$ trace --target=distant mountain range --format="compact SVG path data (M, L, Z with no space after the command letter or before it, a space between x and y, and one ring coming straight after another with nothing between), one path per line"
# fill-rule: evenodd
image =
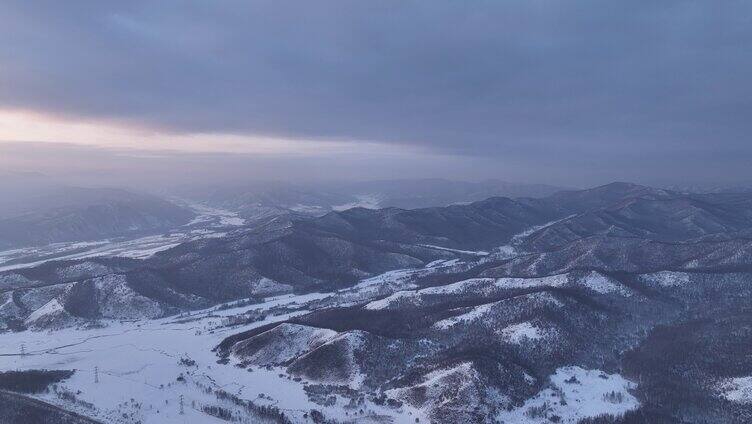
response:
M291 213L267 218L223 236L184 243L142 261L113 258L92 258L84 261L56 262L4 274L7 289L26 286L97 286L102 277L115 273L117 282L139 296L151 299L150 310L169 311L198 308L255 295L346 288L360 280L395 269L421 267L433 261L485 256L482 276L538 276L587 269L611 272L632 272L731 266L740 259L749 257L752 247L752 195L726 194L695 195L678 193L625 183L615 183L593 189L561 192L539 199L492 198L470 204L408 210L395 208L377 209L354 208L317 217ZM80 295L88 298L71 302L92 304L92 317L100 315L95 289L66 291L67 300Z
M592 209L608 200L609 192L598 195L584 191L568 191L554 186L516 184L493 180L478 183L434 180L402 180L328 184L313 186L273 183L244 184L233 188L213 187L184 189L178 192L185 197L203 204L225 208L252 222L282 215L321 216L329 212L359 207L372 209L391 208L411 209L466 204L494 197L517 198L519 203L529 205L531 213L541 213L547 216L559 216L562 211L576 212ZM158 233L174 229L190 221L197 211L173 201L115 188L85 188L60 185L43 175L6 175L0 183L0 197L14 200L0 205L0 248L35 246L51 243L99 240L112 237L131 237ZM651 214L649 198L664 195L685 193L684 201L693 202L692 217L682 217L684 224L674 223L677 233L684 236L686 228L678 226L696 226L693 235L714 230L703 226L714 225L712 211L703 210L705 203L733 201L732 193L720 190L712 194L692 194L682 191L650 189L631 204L622 206L620 210L598 210L595 216L577 216L547 228L545 237L539 233L538 243L550 242L554 237L577 238L584 225L598 225L623 234L635 230L647 233L653 231L650 221L641 222L644 228L636 229L640 224L631 221L620 227L620 220L629 214ZM521 198L539 199L549 198L545 201L526 201ZM655 225L661 225L662 216L656 220ZM665 203L655 204L672 209ZM733 203L725 206L732 209L736 207ZM706 217L711 222L702 222Z
M104 188L74 187L61 184L41 174L7 174L0 177L0 197L10 201L0 203L0 249L35 246L61 242L93 241L114 237L133 237L169 231L189 222L197 213L182 202L116 188ZM397 180L356 183L336 183L309 185L296 185L285 183L251 183L228 187L212 185L202 188L193 187L180 189L175 192L185 199L205 205L223 208L251 221L292 213L318 216L334 210L343 210L355 207L381 208L388 207L412 208L467 203L495 196L541 196L556 192L559 188L542 185L529 185L490 181L479 183L457 182L445 180Z
M445 206L455 204L465 204L493 197L544 197L565 188L539 184L522 184L493 180L478 182L466 182L441 179L416 179L414 180L390 180L378 181L296 184L276 182L261 182L249 184L198 187L194 186L178 189L177 193L181 196L239 212L245 217L267 216L272 211L290 211L318 215L335 210L343 210L355 207L364 207L373 209L391 207L410 209Z

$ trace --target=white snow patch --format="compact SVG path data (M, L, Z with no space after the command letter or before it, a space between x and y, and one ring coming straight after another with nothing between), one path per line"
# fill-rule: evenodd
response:
M518 344L526 340L537 340L543 338L544 336L540 329L530 322L521 322L523 323L514 324L502 329L499 333L503 338L512 342L513 343Z
M270 279L266 277L261 277L260 279L251 283L251 292L256 296L269 296L282 293L289 293L293 291L293 287L289 285L280 283L274 280Z
M473 278L441 286L429 287L418 291L418 293L423 294L435 295L436 294L459 294L471 291L478 294L488 294L493 286L494 280L489 278Z
M440 259L431 262L425 265L425 268L433 268L437 267L446 261L444 260Z
M486 251L474 251L464 250L449 248L441 246L426 244L417 244L420 246L438 250L441 250L450 252L470 255L477 256L486 256L490 253Z
M436 322L433 327L441 329L447 329L458 324L472 322L482 318L485 314L489 312L497 302L495 302L475 307L474 307L467 312L460 315L455 316Z
M572 215L559 219L548 222L541 225L531 227L517 234L512 237L510 243L514 245L520 244L524 238L540 230L548 227L562 221L566 220L575 216L573 213Z
M635 409L639 406L639 401L628 391L636 387L635 383L627 380L618 374L607 374L599 370L588 370L575 366L569 366L557 369L556 373L550 376L550 387L543 390L525 402L523 406L509 411L502 411L497 417L500 422L511 424L537 424L550 423L549 417L559 416L561 423L576 423L584 418L593 417L605 414L620 416L626 412ZM567 401L562 405L561 399Z
M360 289L373 286L379 286L385 284L392 284L396 283L401 284L418 272L414 269L400 269L398 270L389 271L360 281L353 289Z
M52 299L43 306L33 312L29 315L25 321L27 325L39 319L52 314L64 311L63 305L56 299Z
M628 292L624 287L619 284L616 284L611 278L596 271L592 271L580 281L585 286L598 293L605 294L617 292L623 294L627 294Z
M403 300L409 299L410 300L417 300L416 292L412 291L399 291L395 293L384 298L379 300L373 301L365 305L364 309L373 310L380 310L390 308L391 306L399 304Z
M682 272L664 271L642 275L643 280L649 283L652 283L662 287L678 287L686 285L690 282L690 277L688 273Z
M560 274L551 276L535 278L498 278L495 283L497 287L507 289L518 288L541 287L545 286L552 287L562 287L568 284L568 274Z
M722 397L730 401L738 403L748 404L752 404L752 376L748 376L744 377L739 377L726 379L721 382L717 387L720 392Z
M422 295L453 294L459 294L472 291L477 294L488 294L493 288L494 279L484 278L473 278L441 286L430 287L418 290L400 290L384 298L371 302L365 306L365 309L375 310L391 308L405 302L409 302L414 305L419 305L423 303Z
M540 287L558 287L573 286L579 284L599 293L605 294L616 292L623 294L628 294L628 291L608 277L593 270L589 274L577 281L570 281L570 274L560 274L551 276L532 278L498 278L495 283L497 287L506 289Z
M449 267L459 264L462 261L458 258L454 258L456 259L445 260L441 259L433 261L424 266L428 269L432 268Z
M511 258L517 256L518 252L516 247L509 245L505 245L499 247L494 250L494 255L499 259Z

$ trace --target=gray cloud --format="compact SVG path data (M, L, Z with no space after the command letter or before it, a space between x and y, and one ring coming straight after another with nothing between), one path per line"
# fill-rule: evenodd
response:
M627 2L523 0L498 2L484 1L253 1L190 2L165 0L156 2L110 2L6 1L0 8L0 105L154 127L177 132L218 132L369 141L425 146L437 151L497 157L523 164L559 162L559 174L567 163L591 167L585 174L599 173L603 163L644 159L644 172L657 178L667 174L750 178L752 115L752 54L752 3L741 1L631 1ZM620 163L613 172L629 167Z

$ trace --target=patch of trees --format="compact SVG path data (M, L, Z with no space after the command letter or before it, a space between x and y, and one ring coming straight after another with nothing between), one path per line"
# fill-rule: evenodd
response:
M649 411L643 408L626 412L624 415L616 416L610 414L606 414L595 417L587 418L580 420L577 424L679 424L680 421L667 415Z
M258 405L250 401L246 401L236 396L221 390L216 390L215 395L217 399L228 402L243 409L247 413L258 418L270 421L279 424L292 424L289 418L275 406ZM215 406L204 406L203 408L206 413L228 421L233 421L234 419L232 412L226 408Z
M714 385L719 379L752 374L752 358L748 354L752 341L752 317L747 298L738 302L728 302L731 293L721 295L727 299L713 299L709 295L702 306L690 311L690 316L682 322L670 325L656 327L639 346L624 355L624 375L638 383L636 395L643 405L642 413L666 417L662 422L704 422L747 423L752 422L752 405L728 401L717 394Z
M65 411L53 405L20 395L0 392L0 423L29 424L102 424L98 422L74 413Z
M23 393L40 393L46 391L48 386L66 379L73 375L74 370L26 370L24 371L14 371L0 372L0 389Z

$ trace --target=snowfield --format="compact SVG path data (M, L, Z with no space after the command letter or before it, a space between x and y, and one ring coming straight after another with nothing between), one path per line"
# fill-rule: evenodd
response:
M302 382L291 379L280 367L250 367L249 371L230 364L217 364L218 357L212 350L227 336L272 322L281 321L306 312L301 306L307 302L323 298L323 293L297 296L288 295L269 298L263 303L232 309L213 308L176 317L128 322L109 321L104 328L81 329L71 328L48 332L30 331L0 334L0 370L51 369L75 369L75 375L58 385L57 390L34 396L40 399L108 423L202 423L225 422L202 412L202 408L215 405L231 409L237 407L231 402L217 398L217 392L222 391L259 405L274 405L295 422L309 422L302 416L312 409L320 410L329 418L345 419L350 412L341 402L325 408L309 400ZM242 326L223 327L223 319L249 310L268 311L276 307L290 307L298 310L278 315L269 315L265 320ZM413 422L419 412L406 407L397 410L373 405L364 405L364 415L385 415L393 418L395 423ZM60 308L54 301L43 308L46 314ZM182 395L184 414L180 414L180 399ZM70 400L70 394L74 395L75 401Z

